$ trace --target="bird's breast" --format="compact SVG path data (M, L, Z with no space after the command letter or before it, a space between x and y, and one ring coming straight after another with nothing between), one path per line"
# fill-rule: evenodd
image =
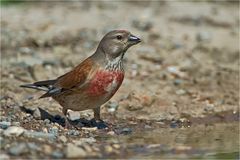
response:
M120 71L116 71L100 70L101 71L97 71L96 73L90 81L89 86L87 90L87 94L90 96L98 96L107 95L112 96L118 89L122 83L122 82L124 78L124 72Z

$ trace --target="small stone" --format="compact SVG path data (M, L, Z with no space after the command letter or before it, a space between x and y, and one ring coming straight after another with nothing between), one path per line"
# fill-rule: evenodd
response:
M48 133L48 132L47 128L43 128L42 130L44 133Z
M176 146L175 150L180 151L187 151L192 149L192 147L190 146Z
M94 152L93 151L93 150L89 144L86 143L82 146L87 153L88 151L88 155L89 155Z
M118 144L113 144L113 147L116 149L120 149L122 147Z
M69 135L78 136L80 134L79 131L75 130L70 130L66 133Z
M179 95L183 95L187 93L186 90L180 89L176 91L176 94Z
M51 133L55 135L58 135L58 129L59 131L58 127L54 126L53 127L49 129L49 133Z
M113 148L109 145L105 146L105 150L108 154L109 153L113 152Z
M173 128L177 128L178 127L178 123L176 121L172 121L170 124L170 127Z
M51 133L38 132L34 131L25 131L24 134L24 136L34 138L41 138L45 139L54 140L56 139L56 135L55 135Z
M38 107L37 109L35 109L33 113L33 117L38 120L42 119L41 118L41 113Z
M67 146L65 153L66 151L66 157L69 158L79 158L87 156L87 152L82 149L83 148L78 147L71 143L68 143Z
M163 146L160 144L151 144L146 147L150 149L153 148L157 148Z
M120 132L120 134L125 134L126 135L132 133L132 129L130 128L123 128Z
M150 129L153 128L149 125L145 125L144 128L146 129Z
M106 133L109 135L115 135L115 132L114 131L110 131Z
M108 112L115 112L117 109L119 105L117 102L110 102L107 104Z
M40 146L35 144L35 143L30 142L32 143L27 143L28 147L32 150L40 150Z
M64 154L62 152L58 151L53 151L51 155L54 159L55 158L59 159L63 158Z
M91 144L96 142L96 139L92 137L88 137L90 138L82 138L79 140L74 141L74 145L75 144L79 146L87 143Z
M176 77L186 78L187 76L185 72L181 71L179 67L177 66L169 66L168 68L167 66L167 71L173 75L178 76Z
M50 120L49 119L45 119L44 122L46 124L50 124Z
M215 106L213 105L215 104L208 104L204 107L204 111L209 112L215 111L214 110Z
M211 40L211 36L209 32L203 31L198 33L197 32L196 39L198 42L206 41L210 41Z
M65 136L61 135L59 138L61 142L62 141L64 143L68 142L67 141L67 138Z
M177 86L182 84L183 82L183 80L179 79L175 79L173 83L173 84Z
M68 118L72 121L74 121L80 119L80 112L69 111L68 114Z
M0 155L0 159L3 160L9 160L10 159L9 155L2 153Z
M20 126L20 122L12 122L12 125L15 126Z
M97 129L97 127L82 127L82 130L91 131L96 131Z
M187 119L185 118L181 118L178 120L182 123L187 122Z
M26 144L24 143L19 143L21 144L17 144L10 148L9 151L10 154L16 156L21 155L28 152L28 149Z
M48 145L43 145L43 150L45 154L51 154L52 152L52 148Z
M3 121L1 122L0 123L0 128L5 129L7 129L11 124L11 122Z
M15 126L12 126L10 127L2 133L6 136L20 136L22 134L24 134L22 133L26 130L24 128Z

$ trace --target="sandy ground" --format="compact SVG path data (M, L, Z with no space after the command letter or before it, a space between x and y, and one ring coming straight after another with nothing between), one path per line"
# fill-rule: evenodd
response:
M139 36L144 41L128 50L124 60L126 75L122 86L112 99L102 107L103 119L109 123L113 122L117 124L121 121L125 127L131 123L135 124L141 120L155 122L185 120L191 117L202 117L224 112L235 114L239 113L239 7L237 2L233 3L223 2L214 3L206 2L155 2L73 2L23 3L1 6L1 121L19 121L24 128L41 131L37 126L44 124L44 120L37 120L28 113L18 110L19 107L32 110L39 108L53 115L61 115L61 107L51 99L37 99L43 93L20 88L19 85L40 80L52 79L64 74L94 52L98 43L104 34L113 29L126 29ZM81 112L81 116L90 119L92 115L91 111ZM26 123L28 115L34 124ZM17 114L13 118L8 119L11 114ZM2 148L6 151L9 148Z

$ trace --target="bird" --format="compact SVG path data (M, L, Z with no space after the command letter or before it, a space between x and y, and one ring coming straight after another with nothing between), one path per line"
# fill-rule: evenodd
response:
M62 111L65 117L65 126L71 126L68 120L67 116L67 112L69 109L75 111L82 111L92 109L94 114L94 122L98 128L103 128L108 127L101 118L100 115L100 107L105 103L110 100L122 84L124 77L124 71L123 58L126 52L130 47L139 43L141 39L126 30L112 30L105 35L101 40L95 52L90 56L84 60L70 71L59 77L55 79L49 80L40 81L30 84L19 85L20 87L29 88L44 91L45 92L40 98L52 97L56 101L62 106Z

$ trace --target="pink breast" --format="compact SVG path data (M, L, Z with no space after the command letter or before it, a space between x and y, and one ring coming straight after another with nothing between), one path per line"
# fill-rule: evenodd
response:
M122 83L124 77L124 73L119 71L109 71L101 70L96 73L93 78L90 82L89 86L87 90L88 95L93 96L99 96L107 94L109 92L105 89L114 82L115 82L117 86L110 92L113 92L109 94L113 95L116 92Z

